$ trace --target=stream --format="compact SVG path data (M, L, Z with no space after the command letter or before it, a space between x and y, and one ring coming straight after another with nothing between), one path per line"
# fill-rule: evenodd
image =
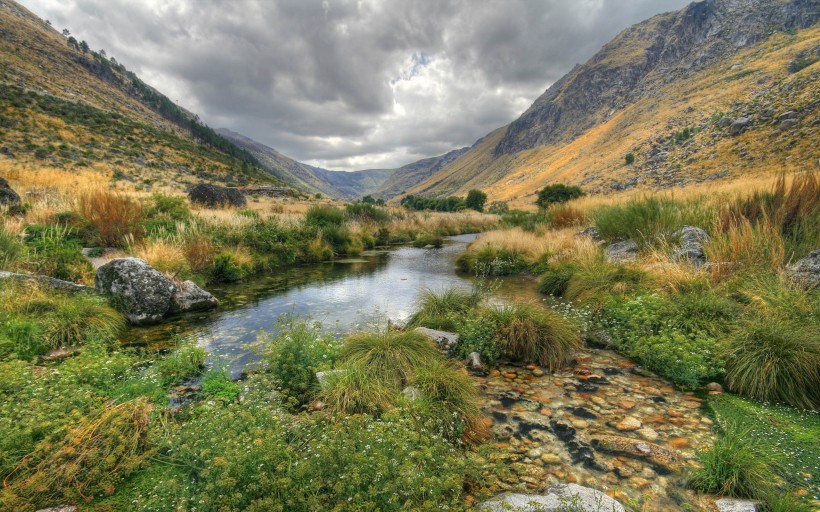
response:
M494 432L492 460L501 461L510 471L501 481L499 490L538 494L554 483L573 482L607 491L626 505L649 501L649 510L689 510L682 504L696 502L696 496L684 487L685 470L694 464L696 448L712 444L712 422L702 413L700 398L674 389L668 382L643 370L611 351L587 348L577 358L575 366L551 375L534 366L508 365L475 378L482 391L483 407ZM157 326L130 329L122 341L127 344L167 347L177 340L195 342L208 351L211 364L225 365L235 377L257 356L246 347L262 332L272 332L279 316L290 313L307 316L321 322L326 330L337 335L371 327L384 327L388 319L399 321L408 319L420 294L427 289L439 292L451 287L472 289L475 279L456 272L455 259L477 235L449 237L442 249L403 248L364 252L358 257L309 266L284 269L243 283L208 288L221 301L218 310L178 317ZM492 287L495 300L545 301L530 278L504 278Z

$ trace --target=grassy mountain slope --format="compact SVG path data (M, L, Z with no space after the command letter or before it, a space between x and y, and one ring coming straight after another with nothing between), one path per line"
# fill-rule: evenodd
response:
M376 198L388 199L397 196L433 175L450 163L454 161L467 152L471 148L461 148L439 156L424 159L408 164L397 169L379 188L375 193Z
M22 6L10 0L0 0L0 129L4 158L29 165L57 166L66 168L93 167L125 179L138 180L148 186L156 183L171 186L202 181L237 183L280 181L263 170L257 160L248 152L235 146L202 123L197 116L179 107L104 53L91 51L84 42L64 36Z
M627 30L583 66L577 68L547 91L519 120L492 133L459 159L408 193L441 196L466 193L470 188L483 188L493 200L506 200L520 206L533 204L535 191L548 183L563 182L582 185L593 193L634 188L668 188L713 179L737 177L754 173L814 169L820 153L815 143L818 133L820 30L817 26L817 2L760 2L761 10L752 9L746 0L720 0L695 4L680 12L658 16ZM704 5L748 6L750 11L737 18L739 25L721 40L720 26L701 27L689 19ZM763 7L784 6L791 28L761 22ZM746 130L735 136L727 124L743 116L750 121ZM633 165L624 164L627 153L635 154ZM787 113L795 120L784 124L780 116ZM745 33L747 37L739 42L733 37ZM589 110L577 110L579 103ZM683 45L686 36L693 40Z

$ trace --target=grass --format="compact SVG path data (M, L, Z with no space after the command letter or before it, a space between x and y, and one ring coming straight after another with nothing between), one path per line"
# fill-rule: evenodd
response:
M105 191L94 191L79 196L77 208L79 214L90 223L93 229L94 242L105 247L123 247L126 236L141 238L143 231L142 225L143 215L142 204L133 198L121 193Z
M481 296L474 292L453 288L449 288L439 293L429 290L425 290L421 293L415 312L408 320L408 325L413 327L420 326L443 330L451 330L455 328L456 321L454 317L462 315L478 305L481 300Z
M426 336L412 332L366 333L356 334L349 337L346 341L341 352L341 358L345 363L364 368L376 379L380 382L397 389L404 389L412 379L414 370L426 364L427 361L435 360L441 357L436 347Z
M574 354L581 346L581 339L578 333L578 328L571 322L552 309L542 308L527 304L519 304L495 307L490 313L497 326L496 335L509 358L526 362L534 362L549 369L552 373L568 365Z

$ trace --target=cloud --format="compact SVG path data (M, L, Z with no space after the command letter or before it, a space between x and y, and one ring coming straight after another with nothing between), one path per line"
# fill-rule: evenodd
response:
M651 15L683 7L687 0L406 0L141 0L21 0L24 5L59 28L66 27L97 50L101 48L174 100L198 114L212 127L228 127L307 163L342 170L394 167L468 145L489 132L514 120L552 83L578 63L584 62L622 29Z

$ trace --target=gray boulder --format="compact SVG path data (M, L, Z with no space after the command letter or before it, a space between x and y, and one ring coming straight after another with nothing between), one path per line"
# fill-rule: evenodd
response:
M439 349L445 352L449 352L456 347L459 341L459 337L458 334L421 327L417 327L415 331L427 337L437 344Z
M477 509L495 512L509 511L532 512L560 512L571 510L582 512L625 512L624 507L614 499L599 491L574 484L563 484L550 487L546 495L508 494L480 504Z
M41 509L36 512L77 512L77 507L72 505L61 505L59 506L53 507L45 509Z
M578 232L575 236L583 237L585 236L590 238L595 241L602 241L599 230L596 227L592 226Z
M172 301L177 289L173 282L143 260L136 258L116 258L99 268L95 277L95 285L98 292L111 298L122 312L129 322L136 325L144 325L158 322L171 311Z
M0 205L4 205L9 207L13 209L17 208L21 203L20 196L12 189L8 183L4 178L0 177Z
M786 272L786 277L799 287L808 290L820 288L820 250L815 250L806 257L787 267Z
M202 289L191 281L185 281L177 286L172 298L171 311L176 312L199 311L212 309L218 306L218 300L210 293Z
M723 116L717 123L718 126L722 128L727 128L733 124L735 120L730 117L726 116Z
M758 509L757 502L730 498L723 498L716 501L715 504L720 512L757 512Z
M703 245L711 240L709 235L701 228L690 226L686 226L673 234L673 238L677 239L681 245L673 251L671 256L673 260L677 262L688 262L700 267L706 262L706 258Z
M745 117L740 117L733 122L729 127L729 133L732 135L738 135L744 132L749 127L751 122L749 118Z
M798 120L796 119L786 119L782 121L781 121L778 127L782 130L790 130L796 128L799 124Z
M188 192L188 196L191 202L213 208L225 206L243 207L247 205L247 200L239 189L223 187L207 184L199 184L192 187Z
M633 239L621 242L615 243L609 246L605 249L605 253L608 260L613 263L618 263L635 261L637 259L639 251L639 246Z

